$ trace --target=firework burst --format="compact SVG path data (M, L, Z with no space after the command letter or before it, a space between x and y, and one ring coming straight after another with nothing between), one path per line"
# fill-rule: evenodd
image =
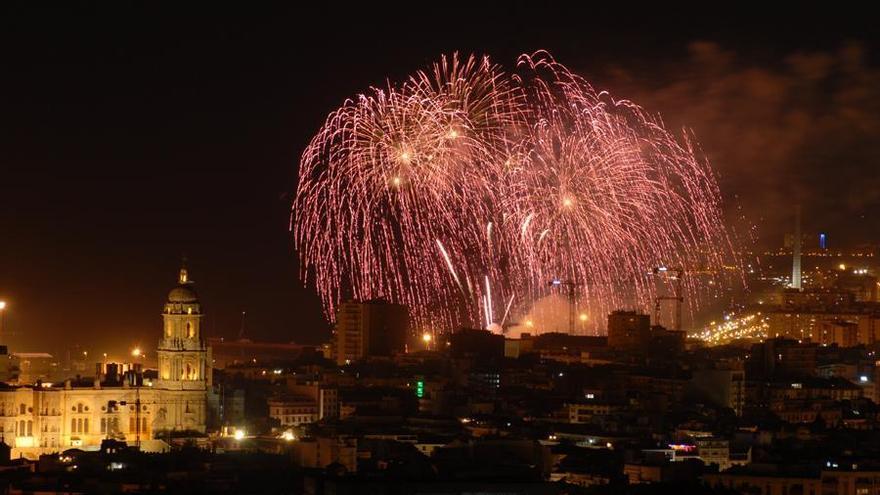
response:
M409 305L417 323L450 326L498 324L542 295L550 278L565 277L583 283L581 304L597 314L622 305L645 307L656 291L656 284L644 275L653 266L669 264L706 270L719 267L730 252L722 221L718 188L708 164L698 159L688 140L678 140L634 104L602 94L544 53L521 57L514 74L508 74L485 58L444 57L429 71L419 72L399 85L371 89L332 113L302 155L292 224L305 282L313 276L329 317L340 300L383 298ZM696 297L704 287L699 278L688 278L687 290Z

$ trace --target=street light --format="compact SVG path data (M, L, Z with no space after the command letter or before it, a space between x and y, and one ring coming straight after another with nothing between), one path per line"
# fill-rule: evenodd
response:
M432 340L432 337L430 333L425 332L422 336L422 339L425 344L426 349L429 347Z
M142 352L140 348L137 347L133 349L131 353L132 357L137 358L141 356Z
M5 309L8 304L4 301L0 301L0 337L1 339L5 332Z

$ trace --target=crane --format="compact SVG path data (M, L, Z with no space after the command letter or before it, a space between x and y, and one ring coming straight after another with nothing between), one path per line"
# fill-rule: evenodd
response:
M649 274L669 276L674 282L674 294L671 296L659 296L655 297L655 324L659 324L661 305L662 301L674 301L675 305L673 329L680 331L682 322L682 305L683 301L682 288L682 281L685 271L682 267L675 267L657 266Z
M575 309L577 293L577 287L582 286L581 282L573 280L553 279L548 284L549 286L558 287L567 287L567 293L569 305L569 335L575 335Z

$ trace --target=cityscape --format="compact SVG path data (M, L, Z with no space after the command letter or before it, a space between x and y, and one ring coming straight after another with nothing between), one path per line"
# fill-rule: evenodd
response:
M3 7L6 104L0 190L0 493L505 494L609 494L880 495L880 81L875 28L868 14L807 11L796 26L787 14L648 13L625 19L620 12L515 2L508 5L467 6L437 14L328 6L12 5Z

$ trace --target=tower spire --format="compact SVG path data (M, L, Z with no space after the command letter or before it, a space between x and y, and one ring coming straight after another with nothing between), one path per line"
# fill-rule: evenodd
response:
M186 267L187 259L185 255L182 258L180 271L179 272L179 284L185 284L189 282L187 269Z
M802 290L801 256L802 244L801 223L801 205L797 204L795 207L795 216L794 235L792 241L792 269L791 286L793 289Z

